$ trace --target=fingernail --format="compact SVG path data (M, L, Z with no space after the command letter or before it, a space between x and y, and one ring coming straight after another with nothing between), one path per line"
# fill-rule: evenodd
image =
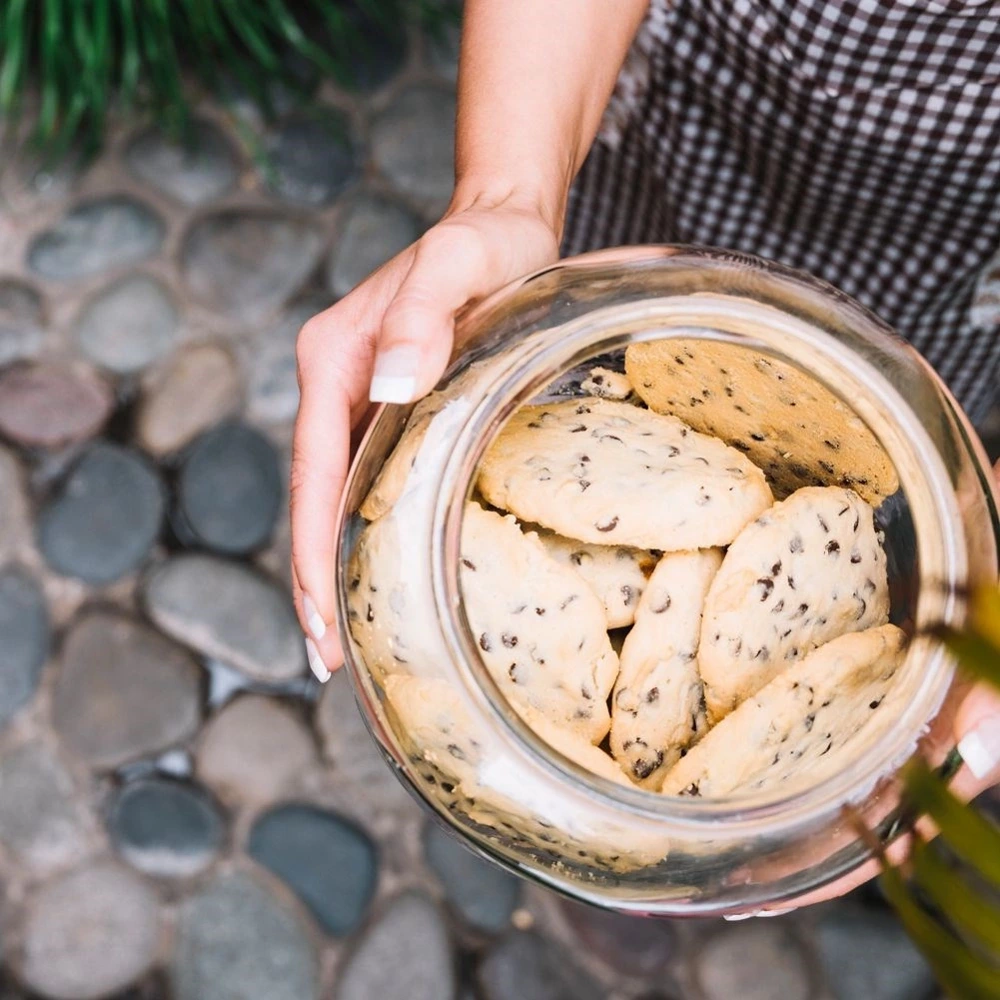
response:
M964 761L974 776L980 779L984 778L1000 766L1000 717L986 717L973 730L966 734L958 744L958 749Z
M311 670L320 682L324 683L330 679L331 674L324 663L315 644L312 639L306 638L305 642L308 660Z
M321 640L324 636L326 632L326 625L322 617L319 613L315 603L308 594L303 593L302 600L302 605L307 624L308 629L313 638L317 641Z
M386 351L377 355L370 391L370 401L375 402L400 404L412 402L416 391L416 377L419 365L419 354L415 348L408 346L400 346Z
M795 908L791 907L792 908L773 909L771 910L761 911L756 914L757 917L764 918L776 917L793 912Z

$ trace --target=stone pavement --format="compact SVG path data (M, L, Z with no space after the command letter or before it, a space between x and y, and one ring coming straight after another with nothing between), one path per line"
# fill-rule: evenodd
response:
M43 173L29 155L5 156L0 193L0 1000L115 998L122 1000L564 1000L700 998L704 1000L922 1000L936 995L928 974L874 889L805 915L741 922L654 922L615 917L565 903L475 858L425 818L381 761L361 722L343 674L322 690L309 677L287 590L288 534L284 515L290 430L297 402L293 346L299 325L420 233L448 198L455 45L402 37L363 66L359 93L321 88L317 112L286 105L283 120L269 127L237 92L230 107L203 100L193 150L178 149L149 127L118 125L98 162Z

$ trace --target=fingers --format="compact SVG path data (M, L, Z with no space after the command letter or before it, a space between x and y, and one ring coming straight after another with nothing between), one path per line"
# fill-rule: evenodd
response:
M1000 783L1000 693L987 685L981 684L973 688L962 703L956 716L955 731L958 749L966 765L956 778L953 787L962 798L971 798L988 788Z

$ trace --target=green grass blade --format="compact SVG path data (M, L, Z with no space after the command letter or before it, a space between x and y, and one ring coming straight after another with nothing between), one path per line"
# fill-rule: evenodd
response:
M976 940L993 954L1000 956L1000 908L986 900L931 848L923 841L915 840L910 860L914 881L960 932Z
M966 947L929 915L912 899L898 870L888 867L882 877L882 886L906 931L928 961L938 982L957 1000L995 1000L1000 994L1000 970L986 962Z
M27 15L28 11L28 0L8 0L2 19L2 30L0 30L0 51L2 51L2 63L0 63L0 111L9 115L18 104L19 93L27 63L27 54L32 36L30 19Z
M127 109L134 104L139 84L141 68L141 48L133 5L134 0L119 0L120 42L121 53L119 75L122 101Z
M1000 887L1000 829L972 808L965 805L952 794L944 783L939 779L921 762L915 762L908 767L904 777L907 793L911 801L920 811L928 814L936 823L942 836L952 850L967 863L971 865L986 879Z
M978 679L985 681L1000 689L1000 653L989 640L977 632L957 630L944 626L933 630L933 634L937 636L957 659L963 668Z
M257 57L263 70L280 75L282 71L279 57L268 40L265 33L261 31L257 23L257 0L220 0L226 12L230 30L240 38L251 53Z

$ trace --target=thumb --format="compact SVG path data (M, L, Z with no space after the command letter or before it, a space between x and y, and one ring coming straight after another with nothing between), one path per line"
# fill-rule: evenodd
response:
M454 338L454 316L469 300L482 294L489 280L489 265L481 236L470 226L449 226L445 223L429 231L418 243L410 269L385 312L377 345L370 394L372 402L409 403L430 391L440 378L449 360Z

